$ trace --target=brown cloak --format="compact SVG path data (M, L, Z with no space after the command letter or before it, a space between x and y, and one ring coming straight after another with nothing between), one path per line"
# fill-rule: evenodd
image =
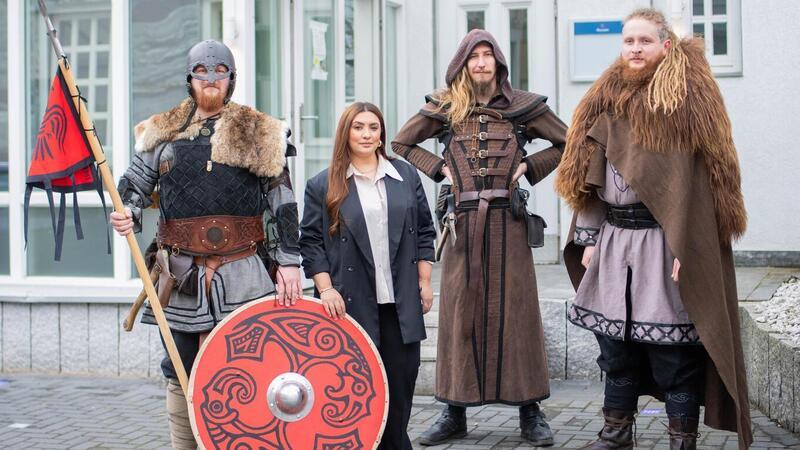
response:
M533 403L549 396L549 379L532 253L527 245L525 221L511 216L507 195L493 198L485 211L485 221L481 219L481 200L466 200L457 207L456 238L453 246L446 242L443 259L437 351L436 398L449 404L467 406L495 403L522 405ZM393 150L436 181L442 181L441 168L446 163L454 178L453 190L458 195L507 191L510 186L512 175L522 161L527 165L526 176L531 184L537 183L555 169L563 152L566 127L545 104L542 96L511 89L505 59L493 37L484 30L474 30L465 37L448 70L447 79L449 84L465 64L472 48L484 41L493 47L497 68L499 91L485 107L475 107L465 123L446 132L450 126L434 98L403 126L392 143ZM524 141L540 138L550 141L554 146L526 157L516 134ZM442 158L423 149L417 144L438 135L448 144ZM473 133L487 133L487 138L478 141ZM489 175L475 175L479 168L489 170ZM478 150L485 152L487 156L475 156Z
M682 300L708 354L705 393L705 423L711 427L739 432L739 448L747 448L752 441L748 393L741 345L737 295L731 241L744 233L746 218L740 186L740 173L729 121L720 92L705 58L703 41L691 38L680 43L687 57L685 61L687 92L672 114L651 110L647 101L648 79L632 81L623 77L623 63L618 61L593 85L576 110L568 136L565 154L557 173L556 190L577 211L582 210L595 187L603 183L606 157L618 169L662 226L671 251L681 263L679 287ZM581 263L583 248L569 241L563 254L572 282L577 289L584 271ZM574 232L575 217L569 236Z

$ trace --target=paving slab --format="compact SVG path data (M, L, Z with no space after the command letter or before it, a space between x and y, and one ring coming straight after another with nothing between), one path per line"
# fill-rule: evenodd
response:
M3 449L60 448L137 448L169 449L169 438L164 406L164 383L150 379L105 378L76 376L48 376L21 374L0 375L0 440ZM598 382L554 379L551 383L552 397L541 404L554 433L555 449L579 448L593 439L601 424L602 384ZM428 449L475 449L534 449L519 436L518 408L495 405L467 408L469 433L467 437ZM649 397L641 397L639 405L642 412L637 421L638 449L661 449L668 445L663 423L667 421L663 403ZM800 448L800 437L779 426L757 410L752 410L755 441L753 449L773 449ZM430 396L415 396L409 430L415 450L421 448L417 437L438 418L441 405ZM735 434L702 427L698 449L737 448Z

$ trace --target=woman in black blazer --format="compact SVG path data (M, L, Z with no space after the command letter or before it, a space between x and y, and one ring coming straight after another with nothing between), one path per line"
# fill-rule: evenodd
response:
M423 316L432 307L431 277L435 232L424 190L416 170L407 163L387 158L384 121L381 112L374 104L358 102L344 110L339 122L330 166L307 182L300 243L306 277L313 278L317 294L328 314L334 318L342 318L346 312L365 329L377 346L387 373L389 389L389 411L380 449L412 449L406 430L410 416L413 393L420 363L420 341L426 338Z

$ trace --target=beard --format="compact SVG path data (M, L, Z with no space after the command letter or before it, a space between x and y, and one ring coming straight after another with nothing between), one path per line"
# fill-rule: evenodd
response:
M195 94L196 101L199 107L207 111L215 111L223 107L225 94L219 89L214 90L212 89L200 89Z
M664 58L661 58L657 60L648 62L644 67L634 69L629 66L627 61L623 61L622 74L623 80L630 83L641 83L648 82L654 75Z
M494 93L496 88L496 84L495 80L488 80L490 81L473 82L473 90L476 97L486 98L490 98Z

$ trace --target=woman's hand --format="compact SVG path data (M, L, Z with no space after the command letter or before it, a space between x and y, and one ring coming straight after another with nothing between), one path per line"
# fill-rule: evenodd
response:
M112 212L109 217L109 222L116 232L120 235L125 236L131 233L134 225L133 220L133 215L131 209L128 207L124 207L124 214L116 211Z
M581 263L584 267L588 269L594 252L595 250L595 246L586 246L584 249L583 255Z
M324 308L330 317L336 319L344 318L346 310L345 303L339 292L335 288L325 290L319 295Z
M433 291L431 285L430 279L426 280L420 280L419 283L423 315L427 313L431 310L433 302Z
M520 163L514 174L512 178L512 182L514 182L518 180L527 170L527 164L523 162L524 163Z
M453 183L452 179L452 175L448 167L447 166L443 166L441 170L441 173L448 179L451 184Z
M676 258L675 258L673 263L673 267L671 276L673 280L676 284L679 280L679 271L681 267L680 261Z

